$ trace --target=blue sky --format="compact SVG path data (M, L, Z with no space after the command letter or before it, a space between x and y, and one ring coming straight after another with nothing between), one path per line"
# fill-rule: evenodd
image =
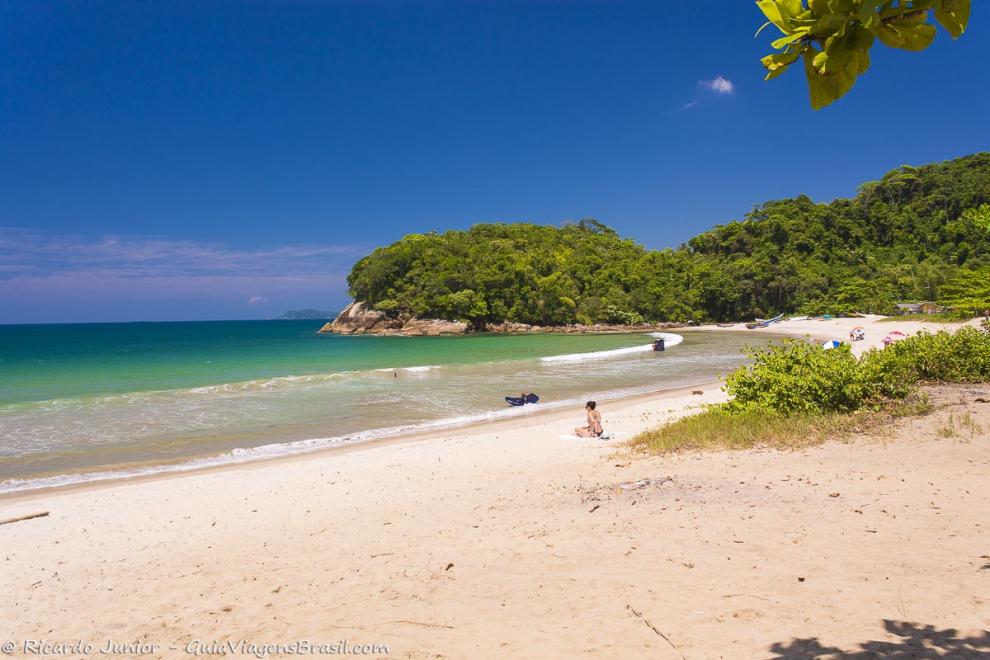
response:
M920 55L874 47L873 66L848 97L819 112L811 111L801 70L766 83L758 59L769 50L770 31L753 40L762 17L750 1L481 1L57 2L0 2L0 323L268 317L294 307L337 308L346 302L345 272L367 250L413 232L462 228L484 221L528 221L551 224L592 216L650 247L674 246L717 223L741 217L755 203L805 192L820 201L853 194L857 185L903 163L922 164L988 149L990 22L976 2L969 32L956 42L941 30L933 47Z

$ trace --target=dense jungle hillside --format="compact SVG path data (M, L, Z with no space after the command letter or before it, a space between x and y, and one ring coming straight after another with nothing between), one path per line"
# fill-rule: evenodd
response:
M919 167L903 166L861 186L856 197L818 204L806 196L761 203L741 220L719 225L675 249L649 250L593 219L558 227L520 223L479 224L468 230L410 235L357 261L348 278L351 295L390 315L466 320L478 327L507 320L542 325L577 323L636 323L644 321L735 320L789 313L893 312L896 301L940 300L964 311L979 311L990 303L990 152Z

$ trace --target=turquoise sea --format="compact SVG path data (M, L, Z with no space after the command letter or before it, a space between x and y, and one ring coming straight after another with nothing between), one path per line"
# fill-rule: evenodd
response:
M244 321L0 326L0 493L127 475L180 470L314 450L419 429L442 427L530 412L540 408L574 405L578 422L582 400L673 388L703 382L725 374L744 360L741 349L754 338L739 334L678 331L666 353L650 351L650 335L475 335L459 337L346 337L318 334L319 321ZM502 397L524 391L538 392L541 403L520 409L507 408Z

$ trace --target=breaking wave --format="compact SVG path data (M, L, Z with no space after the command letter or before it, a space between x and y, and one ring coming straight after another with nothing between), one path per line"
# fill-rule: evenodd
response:
M625 355L653 351L652 344L608 350L550 356L539 358L543 362L551 363L558 362L576 362L588 360L594 360L609 359ZM683 342L683 336L671 333L656 332L649 335L655 339L665 339L665 348L670 348Z

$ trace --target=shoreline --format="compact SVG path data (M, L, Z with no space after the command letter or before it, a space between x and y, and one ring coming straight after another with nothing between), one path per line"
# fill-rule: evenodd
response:
M223 463L191 465L196 462L217 459L230 453L193 456L178 462L139 461L97 470L71 472L29 477L26 481L53 479L78 475L108 475L104 477L62 484L46 485L0 493L0 504L17 500L33 499L51 493L110 487L127 483L177 478L206 472L234 470L343 454L395 444L428 441L436 436L457 433L472 435L500 429L506 426L524 424L526 420L568 415L565 404L541 408L502 418L477 420L425 428L413 428L366 439L292 451L268 456L261 454L240 460L233 459ZM679 328L683 333L704 332L747 333L762 337L806 337L819 342L834 338L843 339L850 328L859 325L873 326L885 317L875 315L864 318L811 319L800 321L783 321L764 328L749 329L741 322L729 326L712 324ZM658 402L680 396L693 389L720 389L725 380L717 379L678 387L601 397L600 402L633 405L644 402ZM867 341L852 343L853 352L857 355L880 345L878 333L872 332ZM938 324L910 321L899 324L908 327L909 334L922 330L938 329ZM145 474L132 472L155 467L162 468ZM894 329L897 324L885 321L884 326Z
M327 446L272 456L261 455L244 461L182 468L185 463L165 463L161 466L176 466L176 469L144 474L128 474L100 479L0 493L0 504L35 500L47 495L116 487L125 484L175 479L201 474L263 468L267 466L324 458L395 445L428 442L440 436L454 433L465 437L507 430L529 420L548 422L576 416L572 408L558 407L537 408L519 415L497 419L478 420L461 424L425 429L417 429L355 442ZM724 380L708 380L689 385L646 392L600 398L599 403L618 405L624 407L642 404L651 404L682 397L702 388L708 393L713 388L720 392ZM136 469L157 464L151 463L136 463L120 470ZM62 473L56 476L88 473ZM215 455L192 458L197 460Z

